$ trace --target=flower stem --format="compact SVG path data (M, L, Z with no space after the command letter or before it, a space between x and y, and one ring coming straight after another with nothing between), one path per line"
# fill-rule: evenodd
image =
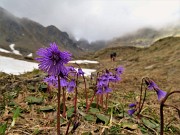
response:
M167 93L167 94L162 100L160 103L160 135L163 135L164 130L163 132L164 128L164 121L163 108L165 105L165 103L168 97L173 94L175 93L179 93L180 95L180 91L173 91L169 93Z
M65 90L63 86L63 112L62 116L65 117L66 115L66 108L65 103L66 99Z
M94 92L94 94L91 99L89 104L86 109L86 111L87 113L89 109L91 104L92 104L94 98L96 94L96 92Z
M74 106L74 112L76 115L77 109L77 87L78 79L78 75L77 73L76 85L75 89L75 93Z
M106 104L105 108L107 111L107 107L108 97L109 97L107 92L106 97Z
M143 83L144 78L143 78L141 83L140 94L139 107L138 105L139 109L138 113L139 115L142 108L140 107L142 107L141 105L142 97L143 87L142 89Z
M86 83L84 75L83 74L83 78L85 87L85 91L86 103L86 109L88 105L88 97L87 90Z
M100 101L102 109L103 107L103 94L101 94Z
M96 108L98 108L99 102L99 95L97 93L96 98Z
M139 114L140 114L144 104L146 96L146 93L147 89L145 87L144 97L142 101L142 103L139 109L138 115Z
M67 129L65 135L68 135L69 128L71 123L71 118L68 123Z
M58 91L57 96L58 100L58 104L57 117L57 135L60 135L60 100L61 90L60 81L60 77L58 74Z

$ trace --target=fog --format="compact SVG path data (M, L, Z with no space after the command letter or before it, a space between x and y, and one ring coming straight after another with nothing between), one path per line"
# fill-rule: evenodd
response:
M111 39L115 37L119 37L125 34L136 30L143 27L150 27L159 28L163 27L167 25L173 25L177 24L180 20L180 0L0 0L0 6L6 9L10 12L19 17L26 17L33 20L38 22L45 26L54 25L62 31L68 32L69 34L74 36L77 40L81 38L87 39L88 41L103 40L107 40Z

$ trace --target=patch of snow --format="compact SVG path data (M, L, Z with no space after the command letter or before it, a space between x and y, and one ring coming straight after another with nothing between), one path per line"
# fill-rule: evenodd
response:
M73 61L69 61L69 63L73 63L82 64L98 64L100 62L96 61L84 60L75 60Z
M31 53L26 56L28 57L33 57L33 54Z
M10 44L9 46L14 54L18 55L22 55L19 51L14 49L15 44Z
M26 72L31 71L34 69L37 69L38 68L38 64L37 63L22 61L24 60L19 60L12 58L1 56L0 57L0 71L10 74L17 75L22 74Z
M82 71L85 73L84 76L91 76L91 72L92 73L97 71L94 69L88 69L82 68ZM77 68L74 69L79 70Z
M0 52L8 53L12 53L10 51L0 48Z
M38 63L30 62L25 61L12 58L1 56L0 57L0 71L3 72L7 73L8 74L18 75L22 74L26 72L32 71L34 69L38 69ZM92 72L94 72L97 70L93 69L86 69L82 68L82 69L85 74L83 75L88 76L90 76ZM76 69L77 71L77 68Z

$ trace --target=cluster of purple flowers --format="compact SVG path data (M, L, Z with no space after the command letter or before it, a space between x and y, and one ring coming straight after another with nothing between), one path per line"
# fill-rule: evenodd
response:
M147 80L145 80L145 82L147 86L147 87L149 90L153 90L157 93L158 99L160 102L167 94L168 93L164 91L159 88L155 82L149 79ZM128 109L128 114L131 115L135 113L138 109L138 102L136 103L131 103L129 106L129 108L134 108L129 110Z
M106 70L104 74L103 74L97 78L97 90L96 94L103 94L111 92L112 90L113 89L109 88L109 83L112 82L117 82L121 80L120 75L123 73L124 69L122 66L117 67L119 68L115 68L115 70L114 75L111 71L110 73L109 70Z
M79 75L84 75L84 73L80 67L77 72L74 67L70 66L70 67L64 65L67 64L71 59L71 54L68 52L64 51L60 51L55 43L51 43L49 48L42 48L37 51L37 55L41 56L40 57L35 59L39 62L40 62L39 67L43 71L48 73L48 77L45 78L44 81L51 85L55 87L58 87L58 75L61 77L60 82L61 87L66 87L68 92L72 92L76 86L76 84L75 79L73 79L69 80L68 75L73 75L73 77L76 73Z

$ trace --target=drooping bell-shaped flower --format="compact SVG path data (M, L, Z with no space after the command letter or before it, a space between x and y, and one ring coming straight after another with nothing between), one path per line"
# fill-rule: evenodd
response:
M124 71L124 68L121 66L117 67L115 70L117 75L121 75Z
M68 83L66 79L65 78L61 78L60 81L61 88L62 87L67 87L68 85Z
M132 110L128 110L128 113L131 117L136 111L136 109L130 109Z
M84 73L81 68L78 68L78 75L83 76L84 76Z
M76 84L75 80L71 80L68 84L67 89L68 92L73 92L76 86Z
M157 90L156 91L158 98L159 101L162 100L166 95L168 93L162 90L159 89Z
M155 82L151 80L147 81L149 82L146 81L147 86L148 84L148 89L151 90L155 89L159 89L159 88Z
M58 81L56 77L54 76L48 76L50 77L45 77L44 80L44 82L48 83L48 85L52 86L57 87Z
M129 103L129 108L135 107L137 105L135 103L131 103L130 105Z

